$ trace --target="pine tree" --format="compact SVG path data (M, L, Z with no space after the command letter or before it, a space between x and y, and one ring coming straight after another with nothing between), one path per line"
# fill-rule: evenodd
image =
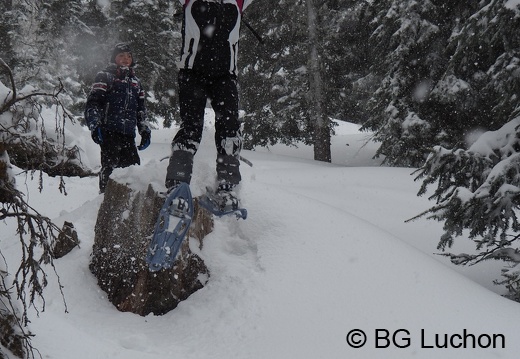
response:
M366 4L353 1L328 1L315 3L316 38L315 49L317 54L314 58L319 61L319 73L321 80L322 98L320 115L327 127L323 133L326 139L316 141L315 116L311 112L317 107L312 102L309 60L312 46L309 37L307 1L283 2L274 1L265 1L261 7L253 4L246 13L256 29L265 36L265 45L258 47L253 37L245 36L241 42L242 49L241 64L245 66L240 76L242 85L243 104L247 114L245 124L246 146L250 147L271 145L278 142L289 144L300 142L310 145L320 142L327 144L331 129L330 118L338 118L362 121L366 117L362 103L372 83L368 80L359 81L367 76L368 68L366 59L367 41L360 37L366 34L366 19L359 20L365 16Z
M2 40L0 43L0 56L8 65L12 66L14 59L14 54L11 33L15 30L15 25L13 19L13 0L4 0L0 5L0 37Z
M448 150L438 146L420 170L417 179L424 179L419 195L425 194L429 186L437 183L437 187L430 197L437 204L417 217L424 216L444 223L444 232L437 247L443 251L451 247L457 237L467 237L475 243L477 254L447 254L455 264L473 264L491 259L502 260L514 265L513 269L509 268L503 273L513 298L520 301L520 249L518 245L520 225L517 215L520 204L520 138L518 134L520 123L520 117L516 117L498 130L484 133L468 150Z
M520 20L511 9L505 7L505 2L497 0L493 0L481 4L477 10L452 37L448 46L452 53L445 75L434 92L436 98L445 103L451 103L456 112L453 117L457 116L463 127L461 137L467 129L478 128L493 130L497 129L509 121L517 103L517 96L514 91L518 89L518 81L515 76L511 76L518 67L517 59L520 51L520 43L516 35L520 27ZM458 97L466 97L453 103L453 94L449 87L455 80L457 84L467 87L467 91Z
M246 111L244 135L246 148L272 145L278 142L289 144L306 139L306 134L311 133L306 122L307 106L304 99L308 91L307 66L307 51L305 45L307 30L307 9L305 4L272 0L267 0L261 3L254 1L245 14L256 30L264 36L265 44L260 46L255 38L243 30L240 46L240 77L242 106Z
M370 116L364 128L375 132L374 139L382 143L376 154L386 156L385 161L391 165L418 166L424 162L428 150L433 141L442 140L437 136L439 130L429 117L428 102L430 89L441 75L446 55L442 53L446 44L443 15L442 6L435 5L433 1L422 2L386 0L372 3L374 18L371 25L375 27L370 38L371 56L373 57L371 75L380 81L380 85L369 102Z
M519 28L518 11L505 7L503 1L492 1L481 8L462 25L450 43L454 54L445 75L434 90L435 97L451 111L461 114L467 113L472 114L471 118L461 117L459 137L474 126L484 128L501 126L498 130L486 132L466 148L435 146L424 165L420 168L418 179L424 180L419 195L425 194L428 186L437 185L431 198L437 204L421 215L444 223L444 233L439 242L439 249L444 250L451 247L457 237L467 237L475 243L477 254L447 254L455 264L475 264L492 258L508 262L511 266L503 271L505 279L501 282L509 289L511 298L520 301L520 250L518 246L520 224L516 215L519 208L520 176L518 169L520 162L520 108L517 102L517 96L520 80L516 74L520 73L520 47L515 34Z
M13 56L10 65L16 78L17 82L32 86L40 89L49 90L63 85L65 90L62 94L62 101L68 108L73 109L75 105L83 95L79 76L76 70L80 59L76 54L77 39L90 31L86 25L79 20L83 9L83 4L81 0L67 1L55 0L36 1L12 1L12 10L9 15L13 25L7 39L11 44Z
M420 166L434 145L466 148L465 137L468 132L476 128L495 130L509 120L514 104L510 90L515 80L501 76L513 60L517 46L516 34L519 20L501 1L473 1L461 3L434 0L418 3L411 1L380 1L372 4L377 14L373 20L378 25L371 38L374 58L381 58L372 67L372 75L380 78L382 84L369 103L371 114L365 128L375 132L375 139L382 142L377 154L386 156L386 162L393 165ZM504 79L508 84L502 87Z
M321 51L322 70L325 86L324 106L329 117L340 120L346 120L358 123L364 123L368 116L366 101L376 88L370 72L371 58L368 43L372 18L369 7L367 2L351 1L326 1L320 10L320 37L322 41Z
M71 39L72 48L72 52L75 58L77 58L76 67L77 77L82 86L82 94L77 106L72 109L76 114L82 115L87 95L91 88L92 82L99 71L106 67L109 59L110 45L112 45L110 38L110 31L108 31L108 25L110 20L99 4L97 0L89 0L84 3L82 12L78 20L85 25L85 31Z

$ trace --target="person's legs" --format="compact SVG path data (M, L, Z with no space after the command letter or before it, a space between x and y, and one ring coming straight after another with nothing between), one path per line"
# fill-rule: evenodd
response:
M99 175L99 185L100 193L104 193L108 181L111 174L119 161L119 145L116 140L112 132L107 131L103 131L103 141L100 145L101 151L101 169Z
M228 190L240 183L241 179L239 158L242 147L241 121L239 120L238 107L239 100L238 95L237 81L235 76L229 75L217 79L212 82L211 90L212 106L215 112L215 142L217 150L217 160L216 167L219 186L223 189Z
M120 149L118 162L116 167L122 168L127 167L133 165L140 165L140 159L136 145L134 136L124 135L120 135L120 145L119 147Z
M131 136L121 134L107 131L103 131L103 142L101 145L101 163L102 167L99 176L99 183L100 193L104 193L107 184L110 176L114 168L121 168L136 164L140 164L140 160L135 143L135 139Z
M167 170L165 184L168 189L180 182L190 183L193 165L193 158L198 149L202 136L204 120L204 111L207 99L204 82L188 70L181 70L178 77L179 83L179 96L181 123L181 127L172 142L172 152Z

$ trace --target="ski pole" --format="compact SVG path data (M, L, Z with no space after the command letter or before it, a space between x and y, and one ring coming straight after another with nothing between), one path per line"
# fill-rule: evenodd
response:
M244 24L251 32L257 39L258 40L260 44L265 44L265 42L263 39L255 30L249 23L249 22L245 20L243 15L241 20Z

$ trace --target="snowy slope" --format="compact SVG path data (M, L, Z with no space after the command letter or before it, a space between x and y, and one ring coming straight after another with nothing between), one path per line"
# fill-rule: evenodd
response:
M487 270L455 268L444 258L435 255L437 240L442 232L440 224L424 220L407 223L403 222L429 207L428 199L415 197L420 183L414 183L410 169L380 167L372 157L376 145L363 146L367 134L357 133L357 125L344 125L333 140L333 164L313 162L311 149L303 147L297 149L275 146L271 150L244 151L243 155L254 163L254 167L242 166L243 181L241 191L242 202L249 210L248 220L220 219L199 253L212 272L208 285L166 315L141 317L117 311L108 301L88 269L95 221L102 196L97 194L97 179L66 179L68 196L59 194L55 180L46 178L44 193L37 193L37 181L18 176L18 185L28 190L31 203L60 224L65 220L73 221L79 233L82 246L56 262L68 310L67 314L53 275L49 273L50 284L46 290L46 310L38 316L33 311L30 329L37 335L32 341L46 359L238 358L242 359L313 358L516 358L520 348L517 325L520 318L520 304L503 299L489 281L499 277L499 264L488 264ZM116 171L115 176L141 189L151 182L158 190L162 187L167 161L159 161L169 154L169 144L175 130L154 130L151 147L142 153L142 166ZM210 124L196 159L192 189L197 196L213 177L215 157ZM436 333L442 345L444 334L463 334L464 330L484 340L494 334L504 335L505 349L499 340L496 348L434 348ZM7 223L1 234L1 245L11 268L16 265L17 242ZM348 345L346 337L354 329L365 330L368 340L363 348L355 349ZM383 329L397 333L395 345L385 348L386 340L375 338ZM94 165L100 161L91 156L88 161ZM89 146L86 153L98 153ZM193 250L198 252L197 243L192 243ZM455 337L452 347L461 342Z

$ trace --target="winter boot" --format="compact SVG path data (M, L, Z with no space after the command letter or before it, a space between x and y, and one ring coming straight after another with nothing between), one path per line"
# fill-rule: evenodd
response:
M224 182L225 183L220 183L215 194L218 201L219 206L222 210L229 209L235 210L239 208L240 201L237 194L234 190L236 185Z
M169 179L167 181L166 179L165 185L167 189L166 193L167 195L171 193L173 191L180 185L181 181L177 180Z

